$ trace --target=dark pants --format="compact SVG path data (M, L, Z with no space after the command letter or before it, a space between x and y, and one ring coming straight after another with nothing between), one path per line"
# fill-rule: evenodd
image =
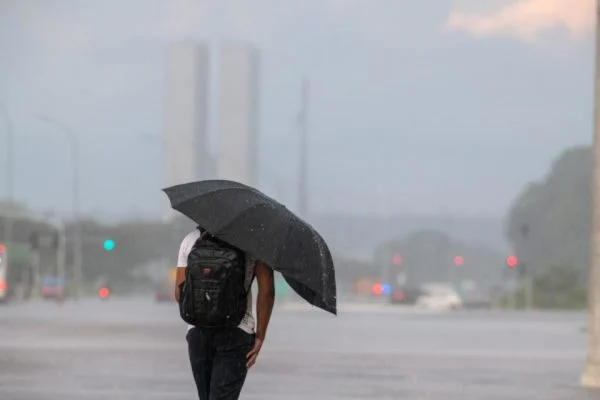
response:
M200 400L237 400L244 384L247 372L246 363L248 353L254 345L254 336L238 328L232 328L220 330L196 328L192 328L188 332L186 337L188 344L189 357Z

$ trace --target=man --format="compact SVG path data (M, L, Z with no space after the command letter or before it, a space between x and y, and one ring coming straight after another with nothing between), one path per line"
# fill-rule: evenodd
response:
M265 264L246 255L245 260L245 283L247 288L246 311L237 328L211 329L190 325L186 336L191 367L200 400L234 400L238 399L245 381L247 370L254 365L264 342L274 303L274 285L273 270ZM175 292L175 298L180 301L180 289L186 278L185 272L188 265L188 258L202 236L201 229L196 229L188 234L181 243L178 259ZM257 302L257 325L255 331L251 286L255 276L258 285Z

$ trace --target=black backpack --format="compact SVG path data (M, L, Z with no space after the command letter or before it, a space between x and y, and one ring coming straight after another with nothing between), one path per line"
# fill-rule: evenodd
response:
M209 328L215 328L234 327L239 325L245 315L247 307L247 298L249 291L246 287L246 256L244 252L229 244L212 236L206 232L201 231L201 237L197 240L189 254L185 275L185 281L180 287L180 299L179 306L181 318L187 323L198 327Z

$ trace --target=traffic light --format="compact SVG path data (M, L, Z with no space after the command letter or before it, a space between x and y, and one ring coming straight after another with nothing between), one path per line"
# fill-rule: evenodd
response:
M517 257L513 255L506 257L506 266L512 269L516 268L517 267L519 262Z
M455 266L460 266L464 265L464 257L460 256L455 256L454 258L454 262Z
M392 264L398 266L402 264L402 258L400 254L395 254L392 258Z
M0 243L0 254L2 254L6 252L6 246L4 244Z
M106 239L108 240L105 240L103 246L105 251L109 252L115 249L115 244L114 240L110 239Z

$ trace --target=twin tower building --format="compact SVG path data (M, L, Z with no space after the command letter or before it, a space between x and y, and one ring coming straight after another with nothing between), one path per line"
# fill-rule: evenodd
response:
M257 49L246 43L228 43L220 46L214 55L207 44L189 41L172 44L167 50L164 130L165 172L167 186L203 179L230 179L254 186L258 185L259 69L259 54ZM209 120L216 117L217 143L216 152L211 151L209 140Z

